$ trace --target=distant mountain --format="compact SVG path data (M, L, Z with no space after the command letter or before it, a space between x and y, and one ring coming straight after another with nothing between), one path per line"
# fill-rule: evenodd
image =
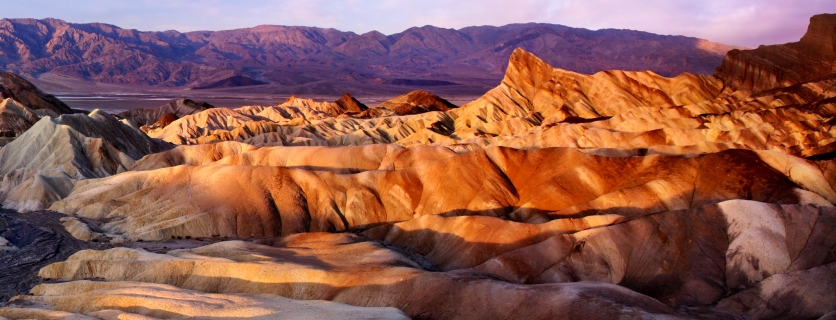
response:
M667 76L687 72L699 74L711 74L732 47L691 37L658 35L639 31L606 29L596 31L549 24L513 24L500 27L486 26L469 27L457 30L428 26L411 28L397 34L387 35L374 31L363 34L311 27L263 25L252 28L212 32L208 31L181 33L176 31L144 32L98 23L76 24L54 19L2 19L0 23L0 69L36 78L46 73L106 83L199 87L229 87L269 83L274 87L319 87L299 92L339 91L341 85L356 84L427 86L469 84L493 85L502 78L508 57L518 46L539 56L556 67L583 73L591 73L607 69L648 70Z

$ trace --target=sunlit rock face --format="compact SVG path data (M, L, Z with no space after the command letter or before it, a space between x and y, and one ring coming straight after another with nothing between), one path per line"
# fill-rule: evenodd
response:
M572 149L555 148L525 151L503 148L492 148L460 154L448 153L441 147L428 147L413 151L435 153L439 156L387 165L402 150L374 144L368 147L341 148L303 147L297 151L284 147L264 148L228 157L207 165L173 167L125 173L102 179L79 181L70 195L52 205L51 210L93 218L114 219L105 226L111 231L135 239L162 240L175 236L211 236L250 237L277 236L310 231L339 231L371 225L407 220L426 215L485 215L525 222L537 222L559 218L588 216L609 213L629 218L655 212L696 208L705 204L734 199L745 199L773 203L831 205L827 198L836 200L836 194L817 167L792 168L788 171L810 170L810 176L796 177L798 184L787 173L776 170L752 151L732 150L690 158L651 155L643 157L607 157L585 154ZM281 159L282 154L308 155L308 158ZM814 186L821 194L803 189L799 184ZM352 162L342 161L352 155Z
M143 132L102 113L43 118L0 152L0 166L9 173L3 183L19 187L4 200L35 199L41 206L67 215L60 223L75 239L107 242L112 248L82 251L38 271L48 280L0 309L3 317L198 317L213 314L224 317L338 314L360 318L495 319L542 318L818 318L836 315L836 167L833 122L836 111L833 70L836 15L813 16L809 31L800 42L731 52L713 76L684 74L669 79L650 72L605 71L590 75L555 69L525 50L514 50L501 85L474 101L457 108L428 93L410 93L369 109L348 95L332 103L294 97L282 104L231 109L214 108L168 118L167 123ZM38 173L50 169L61 179ZM230 303L240 307L221 314Z

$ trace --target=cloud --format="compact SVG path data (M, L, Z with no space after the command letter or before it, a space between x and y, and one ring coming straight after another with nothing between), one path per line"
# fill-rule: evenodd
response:
M396 33L413 26L431 25L450 28L458 28L475 25L501 25L513 23L544 22L591 29L612 28L639 30L662 34L687 35L730 44L749 46L797 41L805 31L810 16L820 13L836 12L836 1L828 0L793 1L789 0L708 0L696 1L674 0L562 0L558 1L538 0L431 0L419 1L383 0L342 0L273 1L263 0L236 1L226 0L178 1L165 0L107 1L100 0L71 2L39 0L17 1L0 0L3 17L57 18L73 22L104 22L127 28L155 31L172 29L182 31L234 29L264 24L297 25L327 27L360 33L375 30L388 34Z

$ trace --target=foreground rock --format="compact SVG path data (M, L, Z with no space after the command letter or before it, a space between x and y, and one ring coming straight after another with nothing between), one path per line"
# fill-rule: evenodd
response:
M641 317L673 317L673 311L657 301L618 286L602 283L571 283L528 286L512 284L487 278L483 274L468 272L441 273L424 271L420 261L355 235L313 233L278 239L269 246L237 241L225 242L190 250L172 251L164 255L128 249L80 252L66 261L42 270L40 276L67 280L97 278L107 281L127 281L168 284L184 289L206 292L259 294L266 293L298 299L324 299L366 307L394 306L413 318L499 319L514 318L607 318L631 315ZM52 300L41 293L50 287L44 286L37 290L39 296L17 300ZM222 277L206 277L207 274L227 275ZM539 306L548 304L549 308L535 308Z
M720 301L717 306L718 309L742 313L752 318L760 319L777 318L820 318L825 319L836 314L836 293L836 282L833 275L836 271L836 263L830 263L815 268L771 276L758 284Z
M22 214L3 209L0 213L0 238L6 241L6 248L13 247L13 250L6 250L0 257L0 302L4 302L16 295L25 294L33 287L44 281L36 275L39 269L54 262L66 260L69 256L80 250L96 248L101 249L110 247L106 244L86 242L74 238L66 231L59 220L62 215L54 212L45 211L33 212Z
M268 294L249 295L245 294L212 294L183 289L168 285L134 282L106 282L81 280L64 283L42 284L32 290L33 296L22 296L13 301L10 307L0 308L0 317L18 318L35 318L120 319L127 317L146 319L154 318L169 319L325 319L410 319L396 308L380 308L358 307L327 301L301 301Z

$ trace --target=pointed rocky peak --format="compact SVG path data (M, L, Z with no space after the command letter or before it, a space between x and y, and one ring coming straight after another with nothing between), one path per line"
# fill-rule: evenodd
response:
M295 95L292 95L286 99L281 105L291 105L295 106L299 105L303 105L305 101L311 100L312 101L311 99L307 99L301 98Z
M512 53L509 59L509 64L508 71L511 71L512 68L518 70L527 70L530 72L542 72L549 73L554 68L535 55L521 48L516 48Z
M362 103L346 92L340 99L334 101L340 108L344 112L361 112L368 109L366 105Z
M552 66L533 54L521 48L516 48L510 56L508 66L502 82L512 87L522 90L532 90L538 87L543 83L551 79L554 69Z
M207 110L215 107L207 102L199 102L191 100L192 99L182 98L169 103L165 106L170 106L172 109L183 112L197 112Z

